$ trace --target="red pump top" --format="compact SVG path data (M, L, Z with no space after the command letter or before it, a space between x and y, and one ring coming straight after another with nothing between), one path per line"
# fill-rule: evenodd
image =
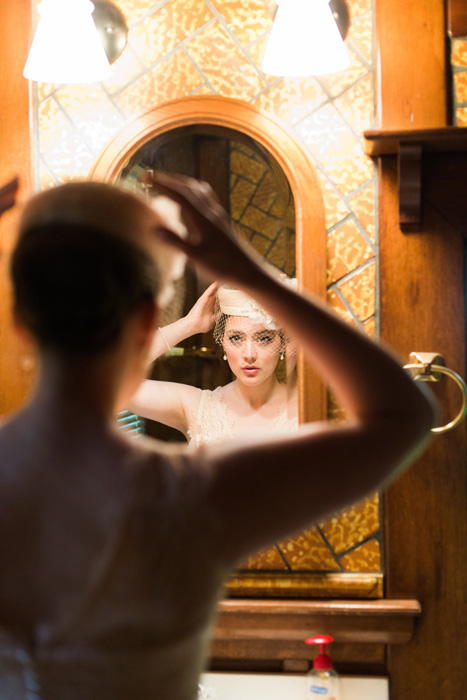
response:
M333 668L332 660L325 652L325 645L333 642L333 637L326 635L317 636L311 637L305 640L305 643L310 645L312 644L316 644L320 645L320 652L318 656L314 659L313 663L313 667L318 670L328 670Z

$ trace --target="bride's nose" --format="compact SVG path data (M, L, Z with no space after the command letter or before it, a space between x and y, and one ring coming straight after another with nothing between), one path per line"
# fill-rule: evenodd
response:
M253 362L256 358L257 354L255 344L253 340L247 339L244 344L243 351L244 359L249 362Z

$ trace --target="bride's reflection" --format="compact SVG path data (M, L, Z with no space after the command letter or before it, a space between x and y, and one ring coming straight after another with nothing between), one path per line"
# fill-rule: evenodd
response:
M298 425L298 408L296 382L296 346L269 314L241 291L213 284L204 292L186 316L157 330L151 352L151 360L167 352L190 336L205 333L213 327L213 337L221 349L222 359L229 367L233 379L212 389L205 389L174 381L146 380L133 398L130 409L139 415L171 427L182 433L191 445L196 446L249 436L259 439L296 430Z

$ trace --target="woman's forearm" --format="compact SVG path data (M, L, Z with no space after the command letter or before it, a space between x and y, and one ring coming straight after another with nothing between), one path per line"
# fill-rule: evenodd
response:
M162 355L170 351L171 348L177 345L182 341L198 332L191 322L187 315L179 319L174 322L156 330L153 339L148 356L148 364L150 364Z

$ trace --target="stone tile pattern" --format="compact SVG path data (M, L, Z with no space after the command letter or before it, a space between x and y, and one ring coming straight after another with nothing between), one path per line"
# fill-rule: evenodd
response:
M451 65L453 81L453 124L460 127L467 127L467 37L456 38L451 40Z
M316 168L324 196L328 242L328 302L340 316L373 337L378 333L378 318L375 292L377 272L377 224L375 218L376 179L373 161L363 154L362 130L374 127L373 41L372 36L373 15L372 0L348 0L352 24L346 41L352 66L343 73L323 77L283 78L263 74L260 63L276 6L274 0L116 0L129 25L129 43L113 67L113 76L105 83L75 86L40 84L35 86L36 141L35 146L37 187L44 188L85 176L104 147L121 128L141 113L168 100L198 94L216 94L243 100L274 115L302 142ZM327 522L317 525L244 563L247 568L304 571L356 571L373 572L381 570L379 506L376 495ZM253 178L255 163L251 163L251 178L232 174L231 187L232 216L241 230L276 265L279 248L285 256L284 271L293 275L293 223L276 210L281 204L268 200L268 177ZM453 56L458 85L458 122L467 124L467 42L455 42ZM339 418L341 411L330 396L329 416ZM234 158L248 157L240 151Z

